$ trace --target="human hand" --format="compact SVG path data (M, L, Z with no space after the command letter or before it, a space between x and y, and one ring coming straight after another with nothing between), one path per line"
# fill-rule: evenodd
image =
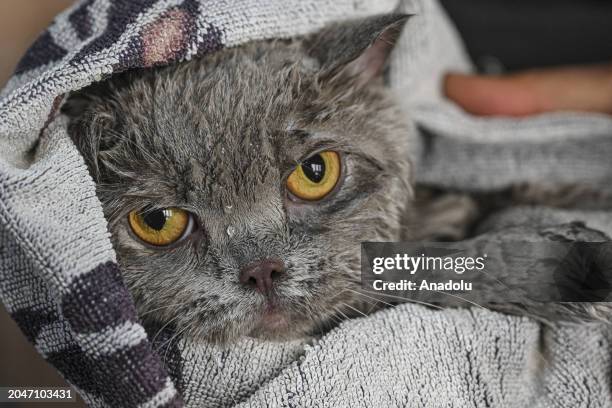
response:
M460 106L466 111L479 116L525 116L554 111L572 111L595 112L612 114L612 64L606 65L533 70L520 73L500 76L470 75L450 73L445 77L444 88L445 95Z

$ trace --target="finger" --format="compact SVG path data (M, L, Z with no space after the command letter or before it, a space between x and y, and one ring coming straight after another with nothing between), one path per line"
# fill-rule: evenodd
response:
M471 114L486 116L492 115L515 116L522 116L532 114L537 112L541 103L536 100L536 96L529 87L519 81L506 78L456 74L448 74L445 80L445 95Z
M476 75L450 74L445 77L444 91L447 97L469 112L478 115L523 116L552 111L582 111L608 113L612 114L612 65L605 66L571 68L531 71L524 73L497 77Z

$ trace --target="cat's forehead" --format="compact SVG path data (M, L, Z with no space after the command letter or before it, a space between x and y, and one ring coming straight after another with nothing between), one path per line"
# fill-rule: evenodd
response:
M165 129L156 135L155 149L150 154L165 163L165 170L158 176L169 180L187 201L204 203L208 205L219 206L225 203L235 201L255 201L274 191L268 191L275 186L279 186L287 160L288 154L293 150L293 146L300 143L299 139L290 135L288 129L292 120L290 115L277 115L262 121L254 111L252 115L243 112L242 116L227 118L227 123L203 121L194 116L185 115L183 125Z
M296 164L304 150L304 138L301 130L314 122L310 117L315 110L325 111L325 102L318 101L319 108L312 107L315 94L314 69L309 60L291 47L268 49L264 47L232 51L211 60L193 61L179 68L160 72L153 81L143 82L151 96L127 112L133 122L132 126L147 140L147 155L156 158L151 164L157 177L181 190L179 194L190 200L217 202L236 200L256 200L274 193L274 188L281 189L281 180L287 170Z
M289 62L299 60L299 54L276 52L267 53L267 58L260 57L256 61L255 50L230 53L218 61L198 61L188 64L186 68L161 73L152 86L151 110L156 114L150 117L156 131L162 133L160 142L189 145L196 143L199 148L216 152L215 145L224 144L224 153L229 154L236 150L243 153L252 147L256 150L277 132L291 127L300 104L300 96L296 88L306 78L295 72L301 69ZM137 115L142 118L148 115Z

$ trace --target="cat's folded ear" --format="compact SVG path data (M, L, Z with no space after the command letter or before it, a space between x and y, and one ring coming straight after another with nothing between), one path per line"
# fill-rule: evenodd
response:
M358 85L366 84L383 73L388 58L401 33L404 26L410 15L402 14L386 14L334 24L305 39L304 44L307 54L319 61L321 68L320 78L324 81L333 79L341 76L355 79Z
M103 84L94 84L87 88L69 95L62 106L61 112L69 117L68 134L88 165L92 176L97 179L100 172L100 166L99 161L101 154L110 149L118 143L120 138L113 129L118 119L116 112L112 109L112 99Z

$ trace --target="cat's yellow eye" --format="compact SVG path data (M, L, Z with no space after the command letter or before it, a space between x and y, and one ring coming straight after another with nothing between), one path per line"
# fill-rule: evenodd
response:
M301 199L309 201L315 201L320 200L330 193L334 188L338 182L341 172L341 163L339 154L333 151L325 151L314 155L303 161L290 175L287 180L287 188L293 195Z
M192 215L186 211L175 207L168 207L170 208L143 210L145 211L133 211L129 213L128 219L130 227L136 236L143 241L149 244L157 246L166 246L175 243L188 235L193 230L194 222Z

